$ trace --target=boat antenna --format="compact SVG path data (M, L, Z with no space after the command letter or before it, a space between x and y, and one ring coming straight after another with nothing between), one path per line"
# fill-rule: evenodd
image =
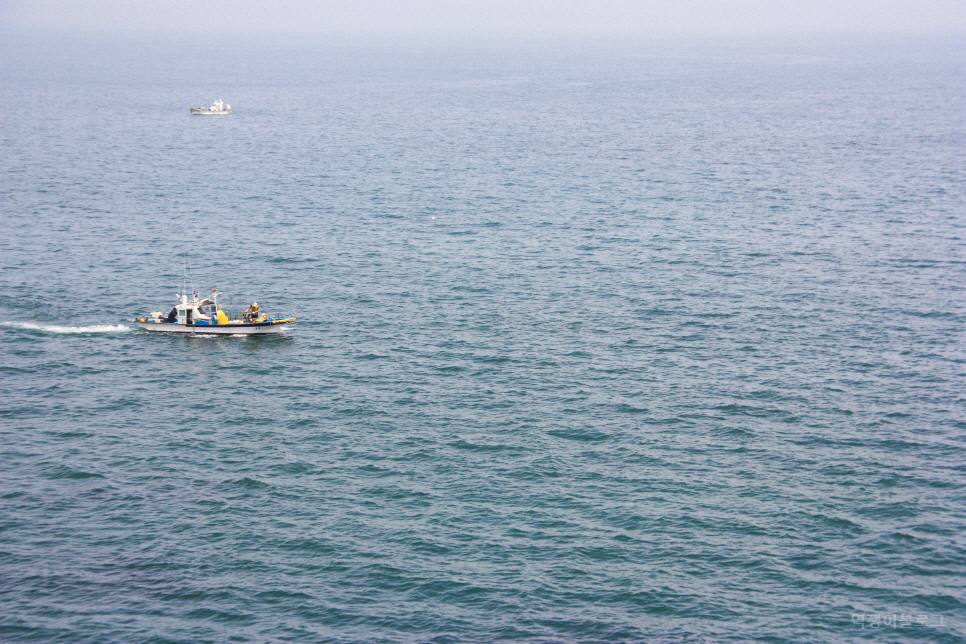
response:
M191 291L194 298L194 294L193 279L191 273L190 266L187 250L185 254L186 256L186 268L187 272L188 280L191 286Z

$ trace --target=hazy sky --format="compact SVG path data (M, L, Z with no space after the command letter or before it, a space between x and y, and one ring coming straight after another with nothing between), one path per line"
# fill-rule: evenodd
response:
M250 32L334 34L537 35L732 34L942 32L966 33L966 0L497 0L0 0L0 19L6 29L43 29L108 32L155 30L185 33L224 32Z

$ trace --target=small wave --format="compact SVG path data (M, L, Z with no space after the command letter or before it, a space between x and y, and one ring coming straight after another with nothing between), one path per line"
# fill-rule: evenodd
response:
M247 477L237 480L224 481L228 484L250 489L266 489L271 487L271 485L258 480Z
M61 479L80 480L92 478L97 478L102 479L106 477L98 473L89 472L69 467L65 465L58 465L51 467L46 476L51 479Z
M41 324L25 322L0 322L0 327L14 328L60 334L80 334L103 333L122 333L131 331L132 328L121 324L115 325L66 326Z
M610 439L611 435L601 432L593 430L568 429L564 430L551 430L546 433L559 438L583 442L602 442Z
M462 440L460 440L449 444L450 446L464 450L480 452L492 452L515 451L525 451L524 448L515 446L499 444L492 444L472 443Z

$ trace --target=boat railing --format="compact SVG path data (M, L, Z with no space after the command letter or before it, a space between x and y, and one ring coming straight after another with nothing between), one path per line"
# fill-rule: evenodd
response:
M284 320L293 319L297 316L288 314L280 314L276 312L266 312L267 316L265 321L274 320Z
M266 316L264 321L293 319L297 316L286 314L280 314L263 309L260 309L258 315L259 319L263 314ZM241 312L234 311L223 307L222 310L228 318L230 322L235 323L248 321L245 317L245 312L244 308Z

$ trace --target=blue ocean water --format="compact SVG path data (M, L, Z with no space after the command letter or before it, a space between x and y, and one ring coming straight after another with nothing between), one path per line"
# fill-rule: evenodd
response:
M0 276L0 640L14 642L961 642L966 635L966 488L964 383L966 302L966 70L962 40L491 42L287 42L71 38L15 34L3 39ZM173 337L139 332L133 317L172 306L188 252L194 286L300 319L284 337ZM220 98L233 105L228 118L190 117L187 109Z

